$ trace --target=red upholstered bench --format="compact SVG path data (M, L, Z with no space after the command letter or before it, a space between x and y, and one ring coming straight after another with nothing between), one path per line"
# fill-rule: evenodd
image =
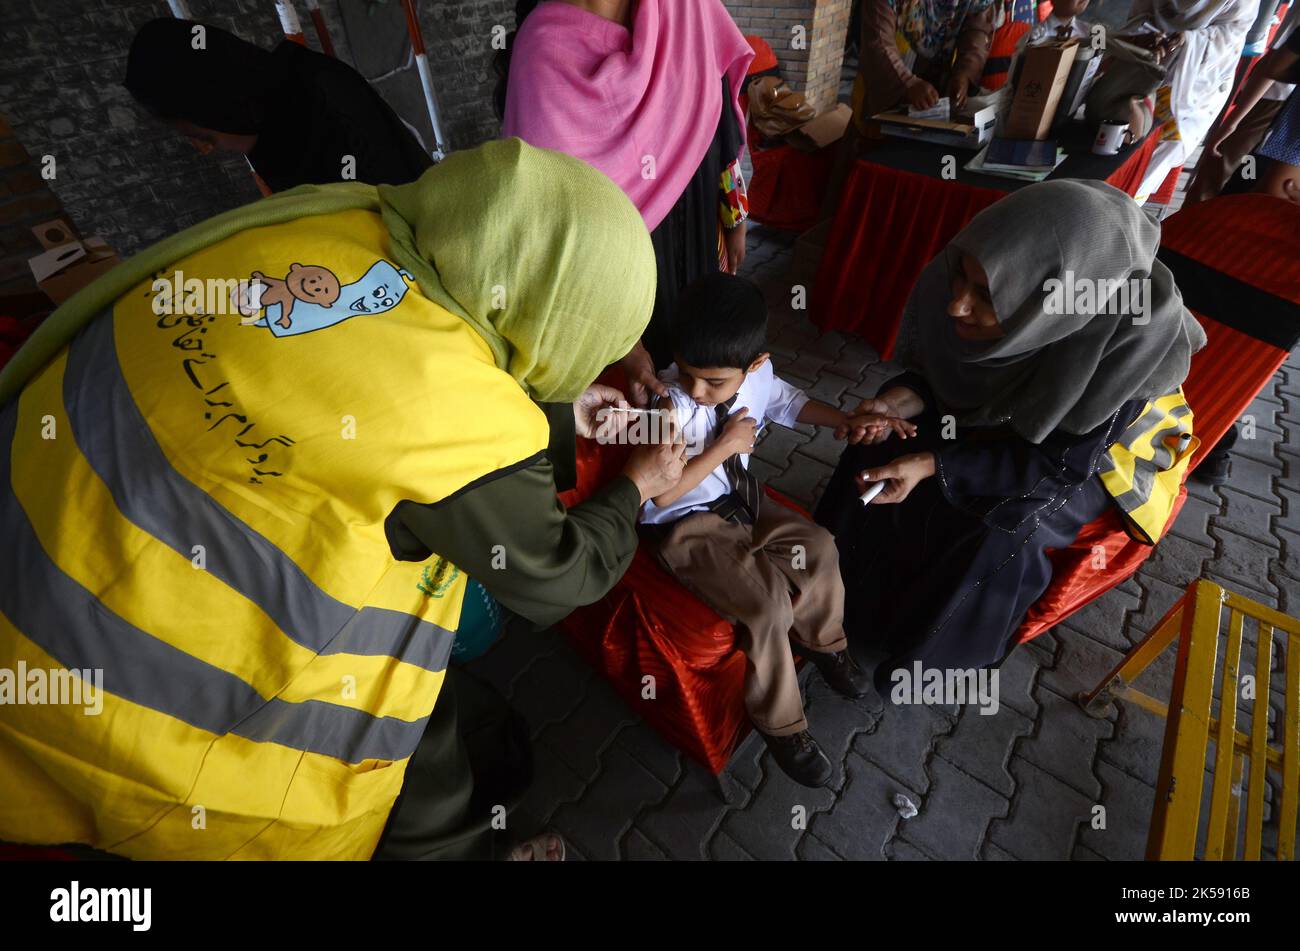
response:
M559 625L577 651L607 678L622 698L668 741L715 773L722 773L732 753L751 728L743 705L744 654L736 647L733 626L674 580L643 544L625 575L603 599L574 611ZM577 487L560 495L566 505L574 505L621 471L630 447L598 444L590 440L578 439ZM808 516L799 506L768 488L769 499Z
M1300 334L1300 207L1265 196L1230 196L1183 209L1164 223L1165 242L1186 300L1207 328L1208 346L1195 357L1184 389L1195 413L1195 429L1203 441L1193 467L1239 417L1285 359ZM560 625L574 646L608 680L631 707L672 744L718 774L749 729L743 702L744 657L735 645L732 627L662 570L652 555L641 549L624 577L604 599L575 611ZM1052 554L1056 574L1048 590L1028 614L1017 635L1022 642L1033 638L1133 574L1152 550L1131 541L1113 512L1087 525L1074 544ZM578 486L561 498L573 505L621 470L627 450L579 440ZM1281 304L1291 302L1290 317L1253 327L1231 308L1245 285ZM1100 544L1106 552L1103 569L1093 547ZM798 508L769 490L774 501ZM1226 293L1216 298L1215 280Z

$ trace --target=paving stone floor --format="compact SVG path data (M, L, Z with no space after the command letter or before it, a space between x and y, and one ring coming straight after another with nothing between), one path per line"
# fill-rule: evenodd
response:
M1176 525L1137 575L1013 654L1001 670L1001 709L992 717L975 709L888 706L879 716L831 693L807 666L802 677L811 728L837 767L831 788L813 791L795 785L778 770L753 734L731 761L732 801L724 803L707 772L659 739L553 631L534 633L516 627L471 667L505 692L530 723L536 746L537 777L512 828L520 837L546 826L563 832L576 859L1054 859L1109 860L1142 858L1163 734L1163 720L1124 704L1107 721L1087 717L1070 698L1093 684L1154 625L1190 580L1205 576L1292 615L1300 616L1300 354L1295 353L1248 410L1254 436L1238 441L1231 484L1215 490L1190 482L1191 496ZM822 399L849 408L874 392L890 371L863 342L837 333L820 334L791 304L792 236L754 227L743 273L763 286L771 308L771 350L778 373ZM779 490L810 508L825 485L841 446L803 426L792 430L773 425L755 452L752 469ZM1137 684L1165 696L1175 660L1171 649ZM901 792L919 811L905 820L892 803ZM1105 829L1093 828L1098 805L1104 807Z

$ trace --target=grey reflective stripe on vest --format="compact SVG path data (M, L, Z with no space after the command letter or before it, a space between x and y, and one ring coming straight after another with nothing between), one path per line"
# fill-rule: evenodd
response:
M1186 430L1183 420L1192 412L1189 406L1180 404L1167 411L1160 410L1153 406L1144 412L1141 417L1130 426L1119 442L1133 452L1133 468L1131 488L1113 499L1123 512L1134 512L1150 499L1157 474L1173 467L1176 460L1174 452L1163 441L1166 435ZM1150 444L1154 456L1149 460L1138 455L1134 446ZM1167 425L1146 436L1145 431L1167 416L1172 418ZM1104 472L1115 469L1113 457L1107 454Z
M0 534L6 541L0 557L0 610L23 635L68 669L102 669L104 691L218 735L226 733L335 757L353 764L367 759L402 760L415 750L429 718L409 722L318 701L292 703L274 698L267 700L239 677L190 655L140 629L114 613L49 558L11 487L11 454L19 401L14 400L0 412Z
M442 627L400 611L368 607L358 611L323 592L291 558L175 470L162 451L129 390L117 358L111 313L94 319L71 343L63 388L64 402L76 442L87 462L107 486L122 516L189 560L197 543L206 547L206 570L262 609L287 636L304 647L323 654L349 653L393 657L436 673L446 667L455 636Z
M1123 512L1132 512L1141 507L1151 496L1155 478L1156 470L1146 466L1135 464L1132 479L1132 487L1113 499ZM1142 459L1135 462L1141 463Z

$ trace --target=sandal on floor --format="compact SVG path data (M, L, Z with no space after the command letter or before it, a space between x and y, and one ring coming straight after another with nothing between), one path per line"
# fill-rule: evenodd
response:
M534 837L514 847L507 856L506 861L564 861L566 854L565 840L557 833L546 832Z

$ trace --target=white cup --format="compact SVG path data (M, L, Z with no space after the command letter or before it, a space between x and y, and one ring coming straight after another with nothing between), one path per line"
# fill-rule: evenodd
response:
M1094 154L1103 155L1116 155L1124 143L1125 137L1129 127L1128 123L1124 123L1107 120L1103 120L1099 126L1098 133L1091 150Z

